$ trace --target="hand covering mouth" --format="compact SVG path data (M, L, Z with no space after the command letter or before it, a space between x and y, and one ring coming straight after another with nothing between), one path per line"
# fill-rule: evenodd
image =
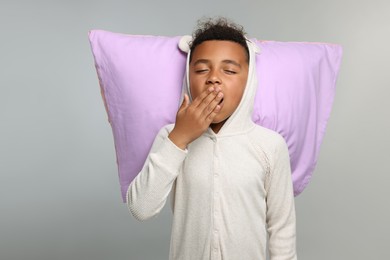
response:
M218 104L221 104L223 102L224 98L222 98Z

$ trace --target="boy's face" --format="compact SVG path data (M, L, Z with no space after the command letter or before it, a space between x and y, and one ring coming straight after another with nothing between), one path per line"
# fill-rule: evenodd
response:
M214 118L212 124L223 124L231 114L235 111L241 100L246 84L248 76L248 67L247 58L245 50L240 44L231 41L213 40L208 40L198 45L193 51L189 71L189 76L190 88L193 100L204 90L211 86L220 87L221 91L224 95L222 108ZM218 129L222 126L220 125Z

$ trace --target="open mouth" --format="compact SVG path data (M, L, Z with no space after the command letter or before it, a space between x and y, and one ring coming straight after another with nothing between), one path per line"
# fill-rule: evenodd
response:
M223 101L225 99L222 98L218 104L220 105Z

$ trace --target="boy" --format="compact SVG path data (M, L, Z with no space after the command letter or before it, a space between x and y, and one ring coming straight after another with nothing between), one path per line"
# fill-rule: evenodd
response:
M175 124L166 125L158 133L142 170L130 184L127 193L127 204L134 217L139 220L145 220L157 215L166 203L167 198L170 194L173 217L169 260L207 260L211 259L234 260L265 260L267 237L270 260L296 260L296 230L295 209L288 148L284 139L280 134L255 124L251 119L254 99L257 86L255 66L255 44L246 40L242 28L224 19L205 21L196 32L188 50L186 76L183 86L181 105L177 113Z

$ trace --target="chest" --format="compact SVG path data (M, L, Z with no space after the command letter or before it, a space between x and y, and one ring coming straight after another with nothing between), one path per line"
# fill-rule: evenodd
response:
M218 185L223 193L253 193L254 191L263 192L265 176L265 167L259 157L260 156L253 147L249 140L244 136L233 138L212 139L207 137L202 136L190 144L188 148L189 152L186 159L183 164L182 182L187 188L189 192L195 192L211 190L215 188Z

